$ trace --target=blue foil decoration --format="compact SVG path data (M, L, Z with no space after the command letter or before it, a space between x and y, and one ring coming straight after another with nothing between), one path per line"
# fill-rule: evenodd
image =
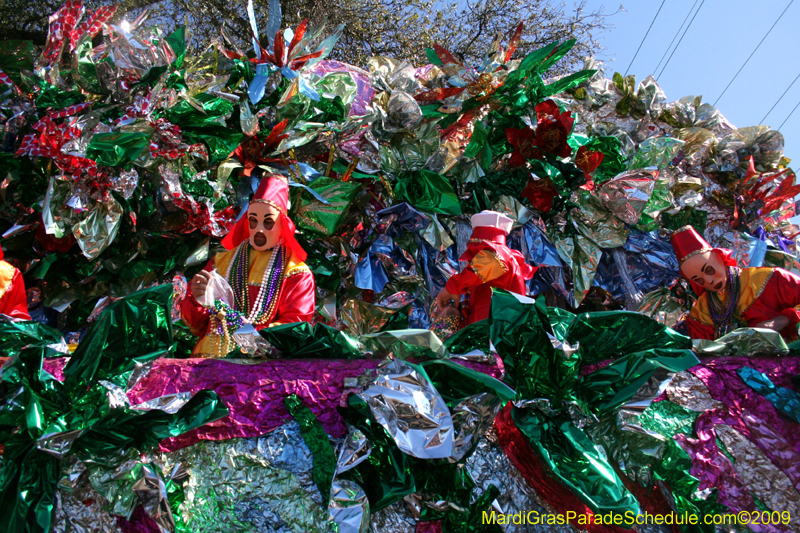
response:
M800 424L800 395L795 391L781 387L776 387L766 375L750 367L745 366L738 369L737 372L744 382L756 391L761 394L775 406L774 407Z
M410 204L404 202L377 212L377 216L383 219L394 215L394 218L389 225L387 232L391 237L396 238L402 235L406 232L416 232L424 229L428 227L432 221L430 217L414 209Z
M671 244L658 236L657 232L646 233L631 228L627 241L623 248L629 275L637 289L644 294L660 287L670 286L680 275L678 262ZM611 254L604 253L598 266L597 273L593 284L607 291L618 301L625 302L626 298L625 288L618 269Z

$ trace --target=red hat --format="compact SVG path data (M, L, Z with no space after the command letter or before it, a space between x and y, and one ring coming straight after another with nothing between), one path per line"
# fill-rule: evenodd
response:
M287 179L280 175L274 174L265 176L261 181L250 203L266 203L279 211L282 223L281 237L284 244L291 253L291 257L298 262L304 262L308 255L299 244L294 236L296 229L294 224L287 214L289 195ZM233 249L250 238L247 216L243 215L232 229L222 240L222 245L229 250Z
M671 237L671 242L680 266L688 259L696 255L709 251L713 251L717 253L724 264L730 267L738 267L737 262L732 256L731 250L719 248L714 248L691 226L687 225L675 231ZM700 295L706 290L690 280L689 280L696 294Z

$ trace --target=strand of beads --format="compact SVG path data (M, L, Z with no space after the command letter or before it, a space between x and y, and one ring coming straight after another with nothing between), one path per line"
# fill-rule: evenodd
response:
M285 249L281 248L281 252L276 261L275 266L267 283L266 307L257 317L253 323L256 325L262 325L267 323L272 317L279 298L280 286L283 280L286 263L286 253Z
M231 335L237 330L244 325L244 320L242 315L232 308L223 302L218 300L214 304L212 316L216 319L217 324L215 329L217 334L223 337L225 349L221 341L217 346L217 357L222 357L229 352L232 340Z
M258 293L255 301L250 312L245 319L247 323L252 323L256 322L256 318L264 312L264 307L270 303L274 298L266 298L268 291L269 282L275 268L276 258L283 255L282 239L273 249L267 266L264 271ZM249 290L246 284L244 290Z
M708 295L709 311L714 324L717 337L723 336L732 330L740 322L736 307L738 302L740 290L740 282L738 273L735 273L733 267L728 267L728 293L725 302L721 301L715 293L709 291Z

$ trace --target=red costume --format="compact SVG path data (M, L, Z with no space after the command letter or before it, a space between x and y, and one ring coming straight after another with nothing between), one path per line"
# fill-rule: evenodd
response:
M28 310L26 294L24 282L21 272L16 268L3 260L4 256L0 248L0 313L12 318L22 320L31 320Z
M460 257L460 261L468 262L467 267L461 272L451 277L444 288L452 294L469 294L469 305L465 316L467 324L488 318L490 312L492 288L497 288L520 294L526 294L525 281L532 278L537 268L527 264L520 252L506 247L505 238L511 228L512 220L498 213L484 211L472 217L473 231L465 253Z
M738 276L739 292L735 308L736 320L742 326L755 327L765 321L770 320L782 315L789 319L789 325L781 329L781 335L788 341L797 340L797 326L800 321L800 277L780 268L766 268L762 267L738 268L730 250L713 248L692 227L688 226L676 231L671 238L680 265L694 255L709 251L716 253L724 265L731 267L734 275ZM689 335L694 339L718 339L718 324L715 324L709 305L709 292L690 280L695 291L699 296L687 319ZM722 300L729 288L719 293Z
M245 316L252 315L256 317L252 324L257 330L285 323L310 321L315 311L315 285L313 275L304 262L306 254L294 237L295 226L286 213L288 202L288 184L280 177L266 177L262 181L251 202L267 203L279 211L282 224L281 242L270 250L260 252L250 248L248 222L248 215L243 216L222 242L227 251L215 255L203 269L207 271L215 270L227 280L233 290L236 303L234 309ZM196 302L189 287L181 305L181 313L183 320L200 339L191 354L196 357L223 357L227 354L223 331L228 327L212 311ZM241 302L247 302L247 309L239 309ZM247 288L246 297L243 293L245 284ZM246 282L242 274L246 269ZM254 309L261 302L261 309Z

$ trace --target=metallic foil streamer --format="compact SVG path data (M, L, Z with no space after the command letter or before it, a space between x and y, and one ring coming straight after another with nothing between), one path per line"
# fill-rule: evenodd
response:
M395 359L385 366L378 369L378 376L373 386L357 395L368 404L373 415L392 437L399 449L408 454L423 459L450 458L454 452L454 433L453 422L449 409L437 391L424 375L399 359Z
M800 525L800 495L789 478L767 458L760 449L743 435L730 426L724 425L715 425L716 436L723 442L727 451L734 459L734 466L739 476L751 491L772 511L788 511L792 518L790 522L791 528L786 530L796 530Z
M800 423L800 393L783 387L776 387L766 375L750 367L742 367L737 371L739 375L745 383L763 395L780 411L789 417Z
M299 227L321 235L329 236L333 234L342 222L355 195L361 187L358 183L350 182L324 177L319 177L307 186L314 194L303 188L293 199L293 203L290 215ZM320 199L324 199L324 204Z
M600 199L588 191L582 189L570 198L579 206L571 212L574 225L580 233L601 248L611 248L623 246L627 239L629 231L623 222L614 216L603 206Z
M387 328L388 324L395 319L396 315L401 314L401 310L376 305L356 299L350 299L341 305L340 310L340 318L347 331L351 332L353 335L360 336L376 333Z
M368 533L370 522L369 502L364 491L357 483L347 480L335 480L331 490L329 510L330 519L338 526L339 533Z

